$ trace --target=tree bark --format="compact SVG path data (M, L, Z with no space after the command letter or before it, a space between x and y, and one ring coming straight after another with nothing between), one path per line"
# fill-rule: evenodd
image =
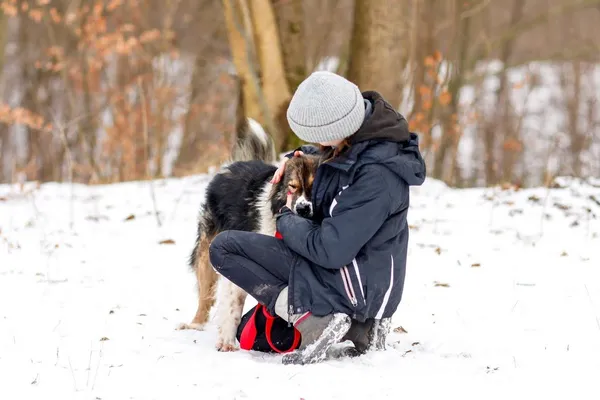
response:
M178 155L174 164L174 171L176 175L184 174L192 171L197 161L198 155L202 153L201 148L201 136L199 131L201 118L198 101L202 93L202 89L206 87L204 77L207 72L207 61L201 54L197 54L192 75L190 86L190 93L189 108L185 116L183 123L183 129L181 146Z
M586 140L585 133L582 133L580 121L580 110L582 102L582 74L583 74L581 62L577 61L572 61L570 70L565 74L563 71L563 75L567 75L564 79L567 82L571 81L568 75L572 76L572 91L568 90L568 83L564 84L563 91L567 97L566 102L566 108L568 132L570 138L570 142L569 146L571 155L571 173L576 177L582 177L582 167L581 156L586 147Z
M435 178L442 179L448 184L455 184L457 180L456 172L458 171L457 164L458 146L460 141L461 135L460 129L458 125L458 119L460 95L460 90L464 83L464 76L471 68L471 61L469 53L469 47L471 32L471 21L472 17L460 18L464 8L459 0L456 5L456 22L458 26L456 33L457 52L456 61L454 66L456 70L453 74L448 84L448 91L451 97L447 108L444 112L443 119L443 125L441 143L435 155L434 171L433 172ZM445 169L448 153L450 160L450 165Z
M281 2L273 4L279 35L280 41L286 45L281 48L285 69L285 74L290 92L293 93L306 75L306 58L305 31L303 2L298 0L293 1Z
M355 6L354 29L351 41L351 52L348 78L359 86L362 91L371 90L377 90L395 108L399 107L402 99L402 76L401 72L406 60L407 52L407 46L403 45L402 36L404 32L403 16L408 8L408 2L400 2L392 0L378 0L376 1L357 1Z
M414 44L415 70L413 85L414 98L413 105L409 121L419 121L413 124L415 130L420 131L423 136L421 147L427 159L433 143L431 134L432 122L433 119L430 110L424 110L423 103L423 97L420 88L426 86L431 86L426 84L426 68L425 61L426 57L433 56L435 49L435 38L434 34L435 20L435 16L434 9L436 0L416 0L414 5L415 9L413 15L418 16L418 21L417 25L414 29L416 30L415 39L416 43ZM420 119L414 119L420 115ZM427 111L427 118L424 116Z
M253 73L252 68L257 66L254 56L253 42L251 33L247 32L245 24L243 22L243 11L240 2L246 0L223 0L225 18L228 38L230 45L232 58L242 85L242 91L244 98L244 112L247 117L252 118L264 125L265 119L261 111L259 95L260 86L260 82L257 82L258 77Z
M286 77L277 24L270 0L253 0L249 3L252 23L254 27L254 35L257 57L260 63L262 90L269 114L264 119L274 119L266 123L267 127L270 122L273 126L269 128L277 149L282 150L289 128L286 120L277 120L277 116L281 115L282 111L287 104L291 96Z
M509 89L507 86L508 76L508 68L515 44L516 38L511 38L504 43L501 50L501 58L504 65L501 77L500 86L498 94L498 101L499 105L498 110L500 118L499 125L504 127L505 138L504 139L502 165L502 174L504 182L513 182L514 169L517 158L517 153L518 149L513 145L519 141L519 134L513 125L510 116L512 107ZM525 0L514 0L511 14L510 27L516 26L522 20L525 3Z
M7 161L17 156L10 153L10 135L8 127L5 123L0 126L0 182L5 182L10 180L10 176L12 173L12 165ZM4 12L0 12L0 71L4 72L4 61L5 49L9 33L8 34L7 23L8 19Z

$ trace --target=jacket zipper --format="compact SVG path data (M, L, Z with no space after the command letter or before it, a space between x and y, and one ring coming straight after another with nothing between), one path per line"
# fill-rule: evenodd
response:
M293 280L294 272L294 265L292 262L292 265L290 269L290 278L288 284L288 327L291 327L292 325L291 321L294 310L293 301L293 292L294 278Z

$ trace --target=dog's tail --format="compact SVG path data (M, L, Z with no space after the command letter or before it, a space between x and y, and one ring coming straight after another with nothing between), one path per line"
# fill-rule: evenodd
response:
M253 119L246 117L244 113L244 96L240 93L238 97L238 103L236 113L236 129L237 139L231 154L231 162L259 160L268 163L273 163L277 160L275 146L271 136L267 133L259 123Z
M276 162L276 152L273 140L266 132L258 122L250 118L244 118L243 122L238 124L237 135L237 139L232 152L232 162L243 161L260 160L270 164Z

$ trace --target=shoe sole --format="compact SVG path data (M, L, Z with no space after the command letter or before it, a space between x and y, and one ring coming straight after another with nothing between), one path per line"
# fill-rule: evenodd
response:
M283 364L290 364L299 365L312 364L320 362L326 358L328 349L334 344L339 342L346 334L350 328L351 322L349 316L342 314L335 314L332 319L319 338L313 343L307 346L304 350L284 355L282 361Z

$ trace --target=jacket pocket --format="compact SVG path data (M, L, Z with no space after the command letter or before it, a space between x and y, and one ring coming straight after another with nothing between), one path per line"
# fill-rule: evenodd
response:
M356 259L353 260L350 266L345 266L339 270L343 283L347 298L355 308L360 304L361 306L365 306L366 302L360 270Z
M360 297L362 301L363 305L366 305L366 298L364 292L364 287L359 267L359 266L357 261L355 257L352 262L353 267L357 282L360 293Z

